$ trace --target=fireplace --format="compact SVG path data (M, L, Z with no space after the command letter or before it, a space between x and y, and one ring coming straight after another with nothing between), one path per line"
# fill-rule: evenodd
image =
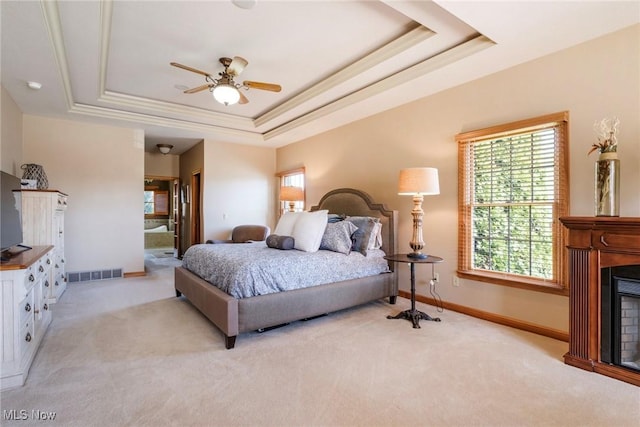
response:
M568 271L570 320L569 341L569 351L563 358L567 364L640 386L640 325L640 217L564 217L560 220L568 230Z
M602 268L601 275L601 358L603 362L640 372L640 265L628 266Z

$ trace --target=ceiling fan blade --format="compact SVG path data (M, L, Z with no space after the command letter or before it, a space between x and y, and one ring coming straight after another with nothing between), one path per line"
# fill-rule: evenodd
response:
M247 87L257 89L271 91L276 92L280 92L282 88L281 89L281 85L268 83L251 81L245 81L244 80L243 85Z
M197 69L181 64L175 62L171 62L170 65L189 71L200 74L206 76L210 76L210 74L206 72Z
M184 93L189 94L195 93L209 88L213 86L212 84L206 84L193 88L185 90Z
M239 91L240 97L240 98L238 102L240 104L246 104L250 101L240 92Z
M228 74L235 76L239 75L244 69L248 64L247 60L241 57L237 56L235 56L229 65L227 69Z

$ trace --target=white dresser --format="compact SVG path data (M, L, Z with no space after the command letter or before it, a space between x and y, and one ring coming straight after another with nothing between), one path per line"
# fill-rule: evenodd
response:
M42 339L52 319L50 307L46 294L47 284L51 284L54 262L54 246L35 246L30 250L22 252L0 265L0 307L3 314L0 318L2 334L0 338L0 388L3 390L23 385L26 379L32 362Z
M48 302L55 303L60 297L66 288L67 280L65 269L64 242L64 217L67 206L67 195L56 190L22 190L22 214L23 244L31 246L36 245L54 245L53 262L53 276L45 291L45 296Z

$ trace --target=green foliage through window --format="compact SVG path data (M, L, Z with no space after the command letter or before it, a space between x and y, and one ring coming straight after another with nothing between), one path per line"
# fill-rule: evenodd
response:
M154 214L154 191L144 191L144 214L149 215Z
M564 257L563 230L558 218L568 213L568 179L566 130L569 115L565 112L461 134L456 137L459 144L459 174L460 183L459 204L460 228L459 271L463 273L498 278L513 282L533 280L537 284L563 286L561 274Z
M541 131L478 142L473 147L474 194L473 213L473 268L531 276L548 279L553 275L552 263L553 245L551 229L553 220L552 215L554 199L554 167L555 129L546 129Z

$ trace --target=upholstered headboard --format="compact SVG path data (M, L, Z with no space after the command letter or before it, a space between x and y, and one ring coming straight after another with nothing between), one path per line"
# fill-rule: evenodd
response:
M322 197L317 206L311 206L310 211L326 209L331 213L338 214L344 214L350 216L367 216L379 218L382 224L382 249L388 255L397 253L397 223L398 211L388 210L384 204L374 203L370 195L365 192L359 190L348 188L341 188L330 191ZM395 266L393 262L388 262L392 272Z

